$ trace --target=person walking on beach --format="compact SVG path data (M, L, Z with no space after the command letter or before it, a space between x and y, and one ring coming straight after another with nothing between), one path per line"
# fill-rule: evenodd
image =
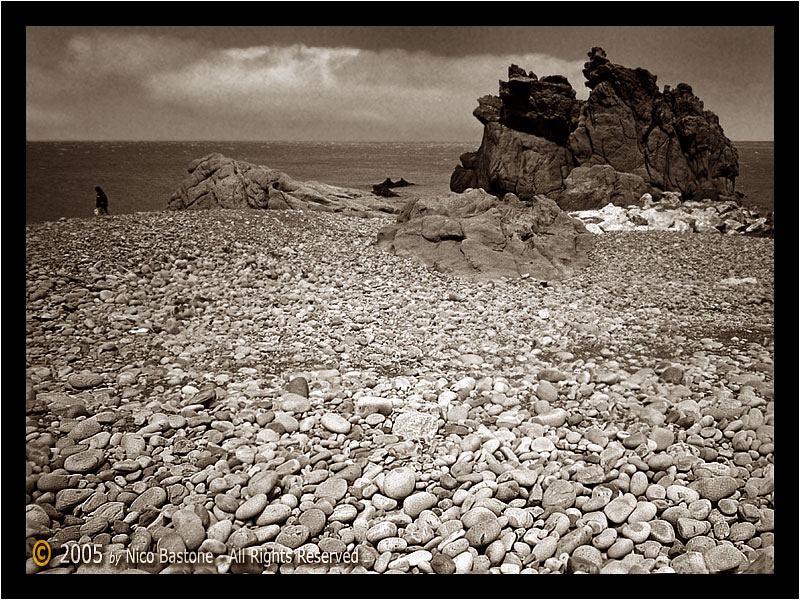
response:
M95 215L108 215L108 198L100 186L95 187L96 193L96 202Z

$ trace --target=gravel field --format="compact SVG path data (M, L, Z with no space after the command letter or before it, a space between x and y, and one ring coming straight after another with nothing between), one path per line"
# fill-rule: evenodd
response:
M376 232L393 218L364 219L319 212L222 210L197 212L147 213L26 225L26 572L535 573L772 572L774 563L773 239L728 235L638 232L598 235L591 266L569 280L473 282L433 271L375 247ZM32 553L37 540L48 540L53 558L41 567Z

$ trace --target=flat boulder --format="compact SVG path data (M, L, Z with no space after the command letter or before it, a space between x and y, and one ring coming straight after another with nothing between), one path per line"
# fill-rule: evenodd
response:
M191 162L188 167L189 175L173 193L167 203L167 210L190 210L223 208L238 209L243 208L285 210L313 210L365 214L375 213L392 214L398 212L398 207L370 193L352 188L339 187L315 181L298 182L282 171L267 167L233 159L218 153L212 153Z
M477 279L529 276L543 280L559 280L587 265L593 237L581 222L568 216L554 201L538 195L527 202L522 202L513 194L508 194L501 200L481 189L471 189L462 193L415 199L405 205L395 224L384 227L378 234L378 245L399 256L409 256L435 269Z

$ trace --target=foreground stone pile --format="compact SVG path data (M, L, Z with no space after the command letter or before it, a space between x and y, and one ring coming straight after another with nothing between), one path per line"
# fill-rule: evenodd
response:
M619 206L610 203L598 210L572 211L569 215L584 223L588 231L594 234L601 234L613 231L640 231L663 230L685 232L738 235L754 235L763 236L774 235L774 221L773 212L763 217L758 211L742 207L731 201L720 203L701 202L693 201L681 202L679 194L667 192L658 202L654 202L651 194L646 194L640 199L641 205Z
M368 220L317 212L223 210L134 215L31 225L26 228L26 535L28 572L533 573L772 572L774 556L773 240L738 236L610 233L597 238L591 268L543 288L537 281L468 282L382 251L372 241L389 219ZM101 544L101 562L61 562L75 544ZM42 569L29 554L36 540L49 540L54 558Z

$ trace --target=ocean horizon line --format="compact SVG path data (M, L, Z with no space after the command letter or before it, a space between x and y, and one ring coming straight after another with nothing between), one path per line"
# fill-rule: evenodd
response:
M145 140L123 139L50 139L32 140L26 139L26 143L201 143L205 144L212 143L309 143L332 144L374 144L423 143L458 144L475 143L475 139L465 140L289 140L285 139L249 140L242 139L238 140L192 139L161 140L153 139ZM732 140L733 144L742 143L774 143L774 140Z

